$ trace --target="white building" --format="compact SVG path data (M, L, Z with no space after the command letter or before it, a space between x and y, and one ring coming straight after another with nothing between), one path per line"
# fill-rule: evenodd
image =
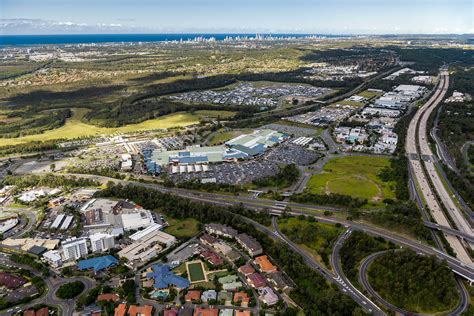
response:
M131 244L123 248L118 254L121 257L127 258L130 262L130 266L132 266L136 263L142 263L154 257L158 254L163 251L164 247L163 246L169 247L176 242L176 238L173 236L163 232L155 229L143 236L138 239Z
M60 255L58 251L56 250L51 250L46 252L42 255L42 256L45 261L53 267L60 267L62 264L62 260Z
M136 241L146 236L147 235L156 231L159 231L163 226L159 224L155 223L142 230L139 231L133 234L129 237L131 240Z
M139 229L147 227L154 223L152 215L150 211L145 209L141 209L129 213L125 213L120 215L121 217L123 229L126 231Z
M132 169L132 167L133 163L132 158L130 154L122 154L121 159L122 157L121 164L121 169L124 171L128 171Z
M63 255L66 261L69 260L76 260L88 254L87 240L85 237L79 238L74 238L76 237L68 239L60 244L62 245Z
M106 233L102 233L100 232L89 236L90 241L91 243L91 247L93 252L103 252L115 247L115 245L114 236Z
M398 137L396 133L391 132L387 132L383 134L381 139L383 143L392 145L396 145L398 141Z

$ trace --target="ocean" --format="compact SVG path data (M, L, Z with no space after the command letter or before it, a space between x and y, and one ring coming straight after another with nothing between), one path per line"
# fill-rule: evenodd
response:
M207 39L214 38L217 40L222 40L228 37L245 37L255 37L255 34L193 34L188 34L92 34L58 35L0 35L0 46L36 45L57 44L74 44L107 43L136 42L159 42L168 41L191 40L200 37ZM269 37L267 36L282 37L303 37L314 36L335 37L334 35L302 34L260 34L260 36Z

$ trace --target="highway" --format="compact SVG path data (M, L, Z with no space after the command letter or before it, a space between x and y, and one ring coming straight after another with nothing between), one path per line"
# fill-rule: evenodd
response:
M345 241L350 235L353 231L349 228L347 231L340 235L336 242L333 246L333 250L331 256L331 264L333 268L337 278L341 282L348 288L351 293L356 293L369 305L371 310L375 311L374 314L385 314L379 307L363 294L352 284L343 271L340 259L340 251Z
M426 227L442 231L447 234L453 235L460 238L464 239L469 242L474 242L474 236L470 234L466 234L458 230L454 229L450 227L439 225L439 224L427 221L423 222Z
M331 272L317 262L305 251L291 241L279 230L277 218L273 216L272 221L273 232L269 231L267 228L261 225L260 230L264 230L268 234L272 234L294 251L302 256L305 262L308 266L322 275L325 279L338 287L342 291L349 296L367 312L374 315L385 315L385 313L376 305L368 299L353 286L338 275L334 276Z
M428 175L442 203L459 230L467 234L473 235L474 233L469 223L452 199L441 179L439 174L436 168L434 159L435 157L431 149L428 139L428 124L431 113L435 110L437 106L443 99L449 85L449 74L446 70L444 73L444 84L438 98L430 105L423 112L419 122L418 133L418 140L421 156L428 159L423 159Z
M435 168L433 162L434 157L429 146L427 139L427 123L431 113L442 100L446 92L449 82L449 74L442 70L436 91L430 99L417 111L409 125L407 134L406 145L406 152L409 159L409 163L424 199L436 223L446 227L451 227L450 223L437 199L436 195L431 188L428 177L430 178L437 192L446 208L457 225L459 224L458 229L465 234L473 234L469 226L466 227L466 220L462 215L455 211L457 209L443 185ZM445 234L446 239L460 260L467 264L471 264L472 260L460 240L456 237L449 234ZM423 161L428 175L426 175L421 161ZM418 151L418 143L420 147Z

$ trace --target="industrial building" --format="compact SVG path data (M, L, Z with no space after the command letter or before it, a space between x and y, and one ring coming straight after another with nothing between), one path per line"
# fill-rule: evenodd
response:
M153 217L150 211L144 209L140 206L130 201L117 201L106 199L92 199L81 208L81 212L83 212L86 218L86 224L85 228L90 229L96 229L112 227L115 228L121 228L126 231L135 230L147 227L154 223Z
M136 209L132 210L128 210L127 212L120 215L122 226L125 231L135 230L147 227L154 223L153 216L149 210L141 209Z

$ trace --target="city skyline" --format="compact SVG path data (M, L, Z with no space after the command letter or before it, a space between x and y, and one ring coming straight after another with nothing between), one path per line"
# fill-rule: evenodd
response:
M245 0L230 3L214 0L180 0L176 1L164 0L153 1L145 0L134 1L126 0L113 1L107 0L97 3L93 1L47 0L39 2L30 0L0 0L0 35L35 34L89 34L122 33L264 33L347 34L467 34L474 33L473 17L474 11L472 1L459 0L453 1L442 0L428 1L424 0L408 1L379 1L369 0L357 1L337 0L332 2L301 0L294 1L270 0L253 1Z

